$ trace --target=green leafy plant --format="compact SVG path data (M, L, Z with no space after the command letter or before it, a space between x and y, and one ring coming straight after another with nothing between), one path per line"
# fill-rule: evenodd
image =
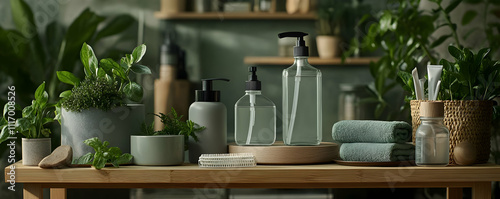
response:
M182 121L182 115L178 115L174 108L172 108L170 113L166 115L162 113L158 114L160 115L155 114L155 116L160 118L162 123L164 124L164 128L159 131L154 131L154 121L150 125L142 124L142 134L151 136L162 135L184 135L185 139L185 149L188 150L188 145L187 145L189 137L192 137L195 141L199 141L196 133L201 131L205 129L205 127L201 127L197 124L190 120Z
M84 141L85 144L91 147L95 150L95 153L88 153L82 156L77 159L73 160L73 164L89 164L94 165L95 169L99 170L105 167L106 163L111 163L115 167L119 167L120 163L121 164L129 163L133 157L132 155L127 153L123 153L118 147L108 147L110 143L107 141L102 142L99 138L95 137Z
M415 95L411 77L411 72L416 66L429 63L434 64L438 64L439 59L433 49L451 39L454 42L450 43L458 49L464 49L460 42L460 38L467 39L467 33L461 38L457 31L457 25L452 18L450 14L459 5L463 2L468 3L482 3L486 4L485 13L489 13L490 9L488 6L493 1L470 0L464 1L456 0L452 0L448 6L443 6L442 0L429 0L436 5L436 8L430 11L419 10L420 0L393 0L396 6L382 11L375 17L375 21L370 25L368 30L361 43L362 50L368 50L372 51L380 48L383 52L382 57L376 62L370 64L370 71L375 80L369 87L374 97L366 100L378 102L375 113L376 117L380 117L387 106L386 95L398 85L402 85L404 89L410 92L406 97L407 101L415 99ZM443 72L442 88L444 85L448 86L455 80L447 79L452 71L451 69ZM472 13L467 11L461 18L463 26L469 24L474 17ZM435 38L431 36L438 30L443 31L448 31L448 34ZM495 42L490 39L490 47L492 51L499 50L500 46L491 45ZM366 16L357 24L362 25L371 17ZM453 96L453 99L466 99L471 97L463 96ZM344 57L353 53L352 50L345 53ZM441 99L446 99L446 94L440 94ZM407 109L410 106L407 104L399 110ZM500 37L497 32L495 37ZM463 92L457 93L464 94Z
M443 65L443 75L441 87L444 90L438 94L438 100L461 100L465 99L474 100L491 100L500 95L500 62L492 60L489 55L490 49L488 48L480 49L476 55L468 48L459 49L453 46L448 47L450 53L454 58L456 62L452 62L442 59L439 63Z
M348 1L342 1L332 0L327 2L323 2L324 5L319 6L317 14L318 18L317 25L316 23L317 29L317 35L326 35L335 36L340 34L340 28L345 11L347 6Z
M48 94L45 90L45 81L35 90L35 99L33 100L31 105L25 107L22 111L22 118L17 118L14 129L20 133L27 138L45 138L49 137L51 133L50 129L43 127L46 125L54 121L54 118L50 115L52 111L50 110L54 108L54 104L49 104L48 102L49 98ZM0 143L1 143L8 139L9 135L10 135L8 129L9 125L5 117L6 113L8 109L8 104L4 105L3 117L0 121L0 127L1 131L0 138Z
M63 91L60 95L61 99L61 106L66 109L74 111L79 111L93 107L104 110L108 110L114 106L118 106L125 102L139 102L143 96L143 90L141 86L130 79L129 75L131 71L137 74L151 74L150 69L146 66L138 64L146 52L146 46L143 44L135 48L131 54L127 54L121 59L119 64L110 58L102 59L98 62L93 50L90 45L84 43L80 53L81 61L84 67L85 78L83 82L73 74L67 71L57 71L57 76L60 81L74 86L72 90Z
M36 89L44 80L48 81L46 86L49 96L54 96L62 91L66 89L66 85L59 84L56 75L56 71L62 70L67 71L73 71L81 65L77 62L80 48L83 43L95 44L109 37L119 35L123 36L122 33L135 23L135 19L129 15L125 14L112 17L106 17L97 15L89 9L85 9L74 19L70 25L66 27L57 21L50 22L47 26L43 27L37 26L35 22L35 16L30 6L23 0L10 0L14 29L8 29L0 27L0 57L0 79L5 83L16 86L16 102L23 106L29 105L30 101L33 97L30 91ZM100 47L99 55L107 57L118 58L125 53L116 47L118 42L126 41L128 38L120 38L115 43L105 47ZM0 104L5 103L5 98L0 97ZM0 91L3 94L5 87L1 86ZM81 77L82 73L75 75Z

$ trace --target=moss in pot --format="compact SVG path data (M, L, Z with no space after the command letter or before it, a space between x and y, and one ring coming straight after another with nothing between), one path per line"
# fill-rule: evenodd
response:
M51 140L50 136L51 132L49 128L45 128L46 125L54 121L51 110L54 109L55 104L48 104L49 95L45 90L45 81L35 90L35 99L33 100L31 105L25 107L22 111L22 117L15 120L15 125L13 129L8 123L13 121L14 116L10 114L14 112L15 103L8 103L4 105L3 117L0 121L0 143L8 140L9 136L14 137L17 130L24 138L22 138L22 153L23 165L32 166L37 166L41 159L42 159L51 153Z
M141 135L131 135L131 153L134 157L134 163L138 165L181 165L184 161L184 151L188 149L188 138L192 137L195 141L199 141L195 133L201 131L206 127L202 127L190 120L185 121L181 121L182 115L179 116L173 108L168 115L161 113L154 115L159 117L164 125L163 129L159 131L154 131L154 121L149 125L143 124L142 127Z

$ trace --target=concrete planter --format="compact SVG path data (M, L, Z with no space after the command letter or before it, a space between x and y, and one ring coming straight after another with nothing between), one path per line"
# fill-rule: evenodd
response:
M22 159L23 165L30 166L38 166L38 165L40 161L51 153L51 138L36 138L32 139L22 138Z
M134 163L138 165L181 165L184 161L184 135L169 135L147 136L131 135L131 153L134 157Z
M75 159L89 152L94 152L93 148L84 144L83 141L93 137L97 137L102 141L106 141L110 142L110 146L119 147L123 153L130 153L130 135L140 133L141 125L145 119L145 112L143 104L133 104L122 107L117 107L105 112L94 108L88 110L84 110L80 112L73 112L62 109L61 126L61 145L70 145L73 149L73 158Z

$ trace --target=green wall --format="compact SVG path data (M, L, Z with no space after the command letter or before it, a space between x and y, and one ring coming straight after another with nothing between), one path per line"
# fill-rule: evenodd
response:
M248 65L244 64L243 60L245 56L278 56L278 33L288 31L302 31L315 35L314 20L227 20L187 21L164 21L164 29L175 30L177 36L176 42L187 51L187 63L191 81L197 83L195 87L199 89L199 83L200 78L221 77L232 79L230 83L220 82L215 83L214 87L222 92L221 102L225 104L228 110L228 138L232 140L234 129L234 103L245 94L244 90L245 82L248 77ZM324 140L331 140L331 127L337 120L339 88L339 83L369 83L372 79L367 66L317 66L323 72L323 124ZM258 75L262 83L262 92L276 104L277 112L281 114L282 104L281 94L282 84L281 80L282 70L289 66L278 66L266 65L258 67ZM281 140L281 117L278 113L278 135L277 140ZM309 44L311 53L315 54L315 43Z

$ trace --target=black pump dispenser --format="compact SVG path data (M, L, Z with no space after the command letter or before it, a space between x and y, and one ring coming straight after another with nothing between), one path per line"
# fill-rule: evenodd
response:
M290 37L295 37L297 38L297 42L295 47L294 48L294 57L297 56L309 56L309 50L307 45L306 47L305 41L303 37L308 35L307 33L301 32L282 32L284 33L279 33L278 36L281 40L281 38Z
M253 66L249 67L249 72L251 72L251 74L249 76L248 81L246 81L246 90L261 90L261 81L259 81L256 74L257 70L257 68L256 66Z
M196 96L195 98L197 102L219 102L220 100L220 91L216 90L213 90L213 81L215 80L230 81L229 79L221 78L212 78L208 79L202 79L202 90L196 90L195 94Z

